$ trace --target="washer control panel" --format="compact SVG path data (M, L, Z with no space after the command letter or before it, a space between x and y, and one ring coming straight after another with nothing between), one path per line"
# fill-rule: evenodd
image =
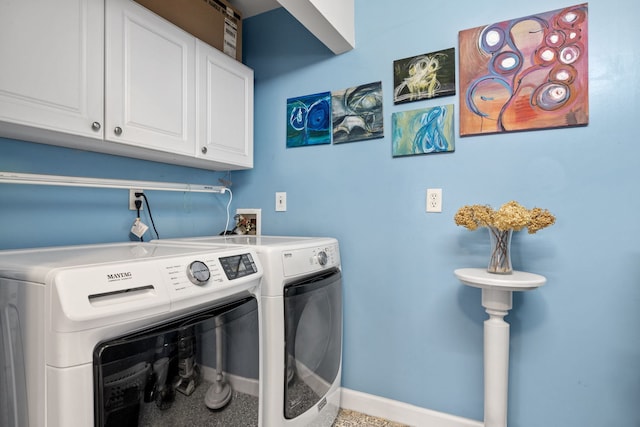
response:
M187 270L187 276L192 283L196 285L202 285L206 283L210 279L211 275L210 271L207 265L200 261L194 261L189 264Z
M226 279L223 274L217 257L213 255L209 257L205 255L197 259L174 259L172 262L165 265L163 270L167 281L170 294L174 295L198 293L215 286L222 286Z
M257 273L258 270L252 255L248 253L247 253L225 257L219 259L223 269L228 279L233 280L253 274Z
M224 253L200 250L197 254L142 259L129 262L99 264L57 270L52 277L52 324L55 331L66 332L88 329L202 304L232 295L242 291L255 291L259 286L263 271L255 252L242 249L226 249Z
M175 261L164 268L169 280L171 293L175 295L184 294L195 294L201 291L197 288L209 289L213 290L235 285L237 283L255 279L251 276L260 272L252 254L243 252L225 256L219 256L213 255L194 260L186 260L182 262Z

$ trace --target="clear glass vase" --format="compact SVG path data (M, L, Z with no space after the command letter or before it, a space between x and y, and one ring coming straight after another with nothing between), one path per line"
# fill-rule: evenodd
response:
M491 254L487 270L489 273L502 274L511 274L513 270L512 267L510 249L513 229L501 230L494 227L488 226L490 238Z

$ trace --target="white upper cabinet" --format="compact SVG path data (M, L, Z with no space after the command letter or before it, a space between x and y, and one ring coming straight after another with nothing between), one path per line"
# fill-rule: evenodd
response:
M249 168L253 167L253 70L199 40L197 46L198 70L197 77L198 120L197 157L212 159Z
M0 56L4 65L0 68L0 136L214 170L246 169L253 167L253 72L241 63L225 55L131 0L55 0L0 0Z
M106 5L106 31L105 48L106 52L105 109L105 139L115 142L193 156L195 152L195 38L130 0L107 0Z
M26 128L53 130L86 137L102 139L104 54L103 47L104 10L102 2L93 0L1 0L0 5L0 56L2 63L0 70L0 129L5 136L21 136Z

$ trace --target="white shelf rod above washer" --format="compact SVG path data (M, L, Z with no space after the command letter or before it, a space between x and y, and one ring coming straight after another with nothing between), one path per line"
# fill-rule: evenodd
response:
M223 186L217 186L196 184L126 180L79 177L20 173L0 171L0 183L61 186L105 188L144 190L173 191L188 192L215 193L224 193L228 189Z

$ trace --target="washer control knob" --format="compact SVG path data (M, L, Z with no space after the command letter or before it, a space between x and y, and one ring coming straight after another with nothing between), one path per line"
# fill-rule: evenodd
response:
M326 252L324 251L320 251L316 256L318 262L321 266L325 266L327 263L328 258Z
M194 261L188 266L187 271L187 275L190 281L194 284L200 286L205 284L210 278L210 271L208 267L204 262L198 261Z

